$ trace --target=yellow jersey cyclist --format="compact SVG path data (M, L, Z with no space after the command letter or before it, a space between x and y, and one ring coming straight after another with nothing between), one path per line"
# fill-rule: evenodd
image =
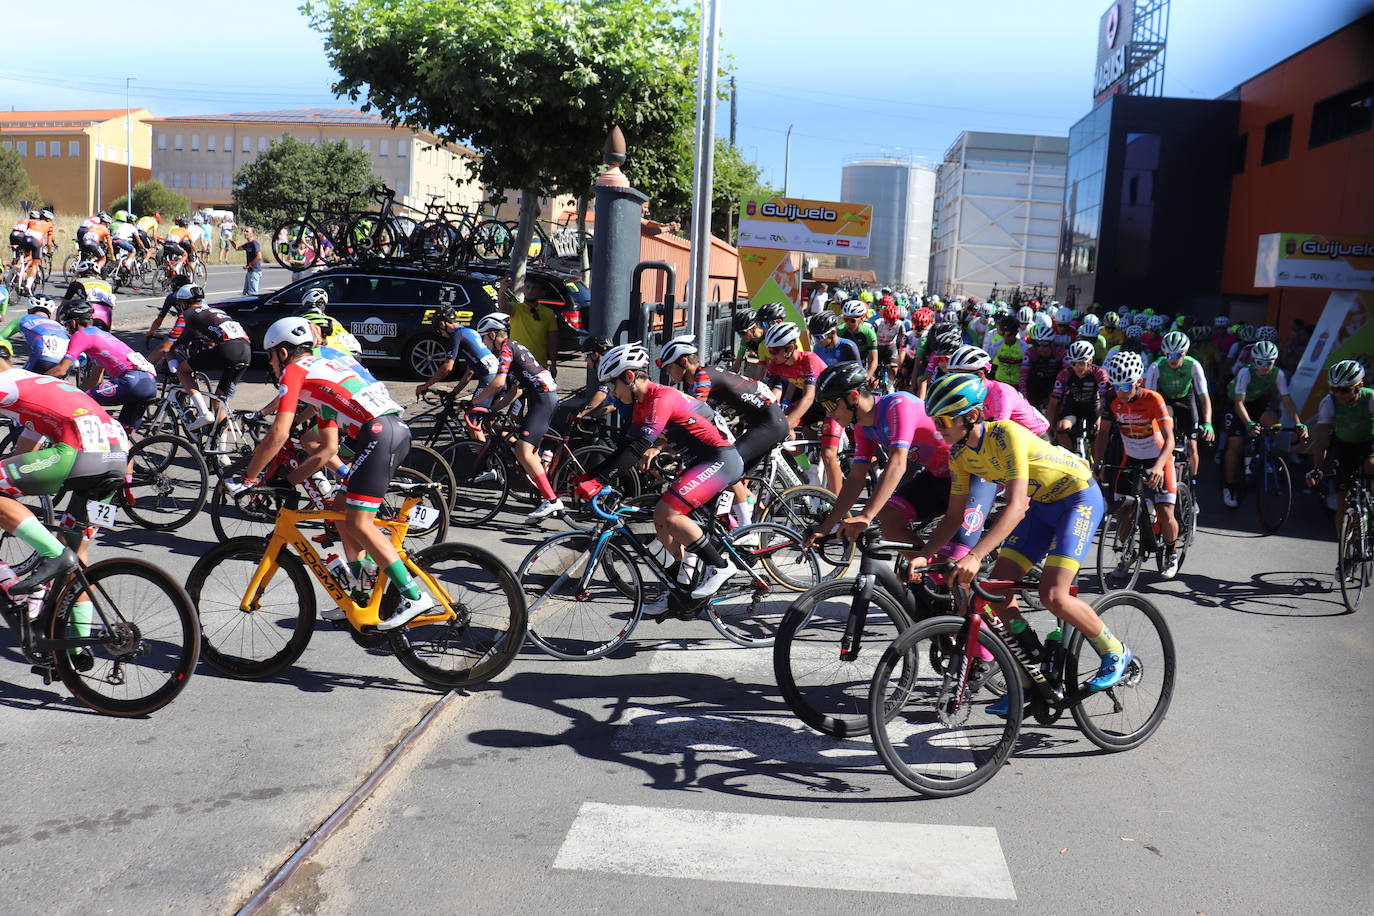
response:
M1320 403L1315 424L1317 428L1316 441L1312 450L1313 470L1307 477L1314 487L1323 477L1322 467L1328 456L1338 464L1341 479L1337 481L1337 498L1336 517L1338 525L1345 509L1347 482L1361 472L1368 476L1374 476L1374 389L1364 386L1365 370L1358 361L1351 359L1335 363L1328 369L1327 378L1330 391Z
M954 536L962 521L973 477L1002 485L1006 504L999 516L983 529L983 536L953 568L953 579L966 587L978 573L984 557L999 550L991 578L1018 579L1043 560L1039 597L1054 615L1082 632L1102 658L1097 674L1086 683L1091 690L1106 690L1121 680L1133 655L1107 628L1091 606L1069 592L1104 514L1104 499L1088 465L1070 452L1046 442L1013 421L986 421L982 413L987 384L977 375L947 374L933 384L925 401L926 412L951 448L949 462L951 481L949 500L945 515L910 566L915 574ZM1014 596L996 612L1015 630L1020 617ZM1008 702L1004 696L988 708L991 713L1006 715Z
M434 598L420 589L387 536L373 523L395 470L410 448L410 430L401 418L401 410L382 383L366 381L342 362L314 355L315 342L308 322L297 316L274 321L263 338L270 369L279 382L279 399L274 422L249 459L242 481L229 482L231 494L258 484L258 476L288 441L297 413L307 406L318 409L319 444L292 473L300 480L322 469L338 454L341 435L346 435L354 458L347 470L344 517L337 525L351 572L357 576L363 552L370 553L403 597L396 612L378 625L380 631L399 627L435 606Z

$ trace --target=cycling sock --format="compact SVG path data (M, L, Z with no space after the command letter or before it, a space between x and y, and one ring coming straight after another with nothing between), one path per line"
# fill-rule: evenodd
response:
M21 522L12 533L34 549L40 557L51 558L60 556L65 549L61 542L35 517L30 517Z
M709 567L718 568L725 566L725 562L715 548L709 541L707 536L704 534L687 546L687 550L695 554Z
M68 638L84 638L89 636L94 615L93 610L93 603L88 601L74 603L72 609L68 629Z
M420 587L400 559L386 566L385 572L404 597L411 600L418 600L421 596Z
M557 499L557 495L549 482L546 474L542 472L530 479L542 498L551 502Z
M210 413L209 404L201 393L197 391L192 393L190 396L196 410L201 417L209 417Z
M1122 654L1125 648L1124 644L1110 633L1109 629L1104 625L1102 631L1098 636L1090 637L1089 641L1101 657L1110 654Z

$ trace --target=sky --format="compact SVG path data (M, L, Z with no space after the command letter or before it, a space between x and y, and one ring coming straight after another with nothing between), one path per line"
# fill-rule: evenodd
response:
M722 46L738 84L737 145L762 168L765 180L797 197L837 200L844 160L882 154L918 156L937 164L962 129L1062 135L1090 109L1098 24L1107 0L722 0ZM12 57L0 65L0 109L123 107L128 76L130 103L162 116L281 108L350 106L330 92L333 73L325 61L321 39L289 0L239 0L231 9L205 4L176 5L180 34L201 37L186 48L146 51L147 17L72 17L64 4L35 4L25 16L34 34L61 34L63 47L94 49L94 54L34 55L18 67ZM1164 94L1177 97L1213 98L1358 17L1374 0L1172 0ZM717 133L728 137L730 114L728 102L717 110ZM790 170L787 166L786 134L793 127ZM633 149L627 171L633 179Z

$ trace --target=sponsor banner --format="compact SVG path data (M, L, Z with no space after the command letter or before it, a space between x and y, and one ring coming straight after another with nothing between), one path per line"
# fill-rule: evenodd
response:
M872 205L776 197L766 199L754 198L744 200L741 205L738 246L826 254L846 254L867 258L872 215Z
M1129 2L1116 2L1111 4L1101 17L1098 32L1096 64L1094 72L1093 95L1096 103L1117 90L1127 75L1130 43L1133 27L1134 4Z
M1255 287L1296 287L1359 290L1374 290L1374 236L1337 236L1297 233L1270 233L1259 236L1255 275Z
M354 336L374 342L379 341L385 338L397 336L397 324L393 322L386 322L379 318L370 317L362 321L355 321L350 323L350 331Z
M764 304L779 302L785 305L788 316L805 331L805 325L801 311L801 257L794 252L764 248L740 247L739 252L745 282L750 290L754 291L749 304L756 309Z
M1309 418L1315 415L1321 399L1327 392L1325 371L1330 365L1345 359L1358 359L1369 369L1370 354L1374 353L1374 294L1342 291L1331 294L1316 325L1302 357L1289 382L1290 392L1303 417Z

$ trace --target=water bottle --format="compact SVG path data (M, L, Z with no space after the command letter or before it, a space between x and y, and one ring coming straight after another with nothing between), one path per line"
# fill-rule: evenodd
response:
M1034 630L1030 628L1023 618L1016 618L1010 623L1009 628L1016 644L1027 661L1034 663L1040 660L1042 653L1042 648L1039 640Z
M377 580L379 572L379 565L365 552L362 556L362 564L360 576L361 581L360 583L361 587L370 593Z
M675 562L673 558L659 540L656 537L649 545L650 552L657 562L666 569Z
M327 556L325 565L341 587L345 590L349 590L352 585L352 577L346 561L336 553L332 553Z
M552 463L554 456L553 450L549 449L543 449L540 453L541 462L546 471Z
M1049 633L1045 639L1042 651L1042 671L1048 676L1057 670L1062 657L1063 647L1063 633L1061 628L1057 627Z

